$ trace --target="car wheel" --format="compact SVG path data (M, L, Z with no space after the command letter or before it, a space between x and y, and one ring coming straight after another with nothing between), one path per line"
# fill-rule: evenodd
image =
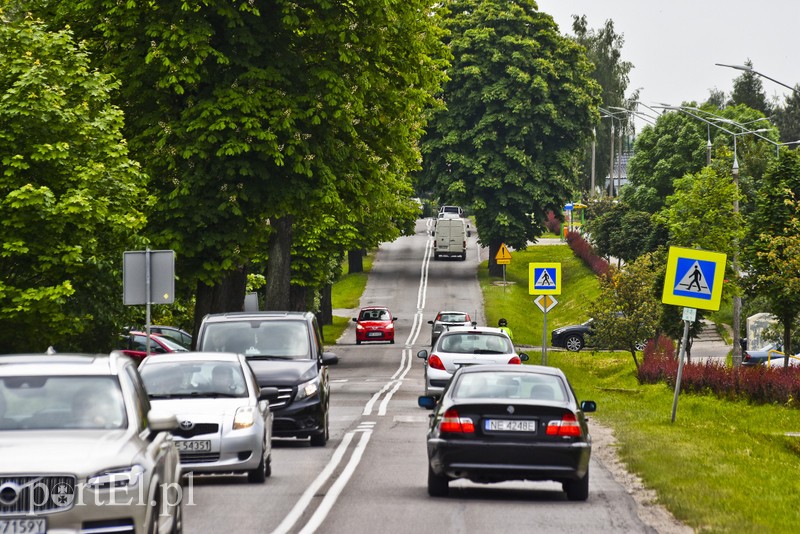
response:
M271 471L271 469L268 455L266 453L266 445L262 445L262 453L260 461L256 468L247 472L248 482L253 483L264 483L268 475L268 471Z
M635 345L635 349L638 351L643 351L646 346L647 342L648 341L643 340L642 341L638 341Z
M328 415L326 414L324 418L324 426L323 431L318 434L311 435L310 440L310 445L314 447L321 447L325 446L329 438L329 432Z
M441 476L436 474L429 465L428 468L428 494L433 497L443 497L448 495L449 489L449 478L446 476Z
M356 344L359 345L361 344L361 340L356 340Z
M439 260L440 257L438 253L434 253L434 260Z
M565 346L568 351L577 352L581 350L583 346L583 339L578 335L571 335L566 338L565 342Z
M159 530L159 520L161 508L160 507L160 503L157 501L153 501L153 504L151 512L152 516L147 530L148 534L158 534Z
M585 501L588 499L589 491L589 472L588 470L582 479L566 481L562 483L563 488L567 495L567 498L571 501Z
M390 341L390 344L394 344L395 342L394 338L393 337Z

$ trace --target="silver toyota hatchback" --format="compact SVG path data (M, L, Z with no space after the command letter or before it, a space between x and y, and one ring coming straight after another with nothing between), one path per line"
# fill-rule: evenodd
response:
M253 372L242 354L221 352L176 352L150 356L140 363L139 370L153 406L177 414L179 426L174 435L184 473L246 473L250 482L263 483L271 473L271 446L273 418L267 397L278 398L278 388L260 388Z
M183 489L180 484L179 455L169 432L177 427L176 416L152 411L134 361L119 354L105 355L53 354L0 356L0 532L39 534L50 532L135 533L181 531Z

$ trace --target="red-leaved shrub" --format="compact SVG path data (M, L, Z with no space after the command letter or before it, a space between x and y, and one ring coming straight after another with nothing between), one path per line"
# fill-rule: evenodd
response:
M593 248L583 237L579 232L571 231L567 233L566 239L574 254L583 260L586 265L597 275L605 275L609 270L609 265L607 261L595 253Z

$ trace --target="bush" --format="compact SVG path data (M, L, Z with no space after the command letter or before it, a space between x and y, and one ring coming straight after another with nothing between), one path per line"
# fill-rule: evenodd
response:
M593 248L578 231L572 231L567 233L567 241L576 256L582 259L587 266L597 275L604 275L608 273L610 267L607 261L595 253Z
M704 363L685 363L681 379L681 391L687 393L712 394L720 398L732 400L745 400L758 404L770 404L774 403L794 407L800 407L800 368L791 367L787 368L762 366L731 368L716 362L708 361ZM674 389L676 383L678 363L673 342L664 336L660 336L657 341L651 340L644 349L643 361L638 370L638 379L641 384L664 382Z
M560 236L562 221L559 220L552 211L549 211L545 223L546 228L552 233Z

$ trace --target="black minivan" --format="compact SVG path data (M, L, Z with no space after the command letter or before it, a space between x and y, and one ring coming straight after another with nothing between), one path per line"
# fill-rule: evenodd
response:
M311 446L324 446L329 438L329 406L330 390L328 366L338 363L338 357L333 353L324 351L321 332L315 315L310 312L289 312L266 311L262 312L236 312L206 315L202 322L197 335L197 351L243 353L254 372L260 387L276 387L279 392L277 398L269 400L273 415L273 437L310 438Z

